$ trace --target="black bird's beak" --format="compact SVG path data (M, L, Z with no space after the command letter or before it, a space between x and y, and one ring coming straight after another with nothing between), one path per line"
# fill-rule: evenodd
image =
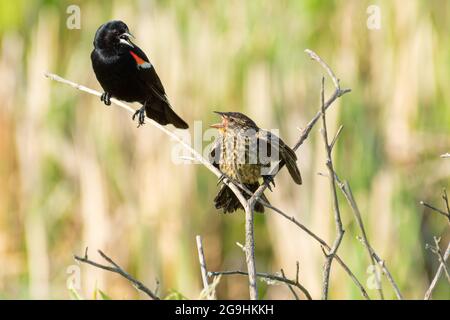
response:
M121 34L119 38L120 43L122 43L131 47L134 48L134 45L131 43L130 38L135 39L135 37L130 33L126 33L128 32Z

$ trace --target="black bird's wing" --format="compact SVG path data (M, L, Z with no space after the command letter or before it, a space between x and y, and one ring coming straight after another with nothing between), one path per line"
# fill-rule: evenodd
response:
M258 132L258 142L259 148L266 145L268 156L275 160L275 155L278 155L278 160L281 160L285 163L288 170L295 183L302 184L302 180L300 172L297 165L297 157L294 151L288 146L278 137L268 131L260 129Z
M134 47L130 49L130 53L137 63L138 72L138 76L149 90L149 97L154 97L157 99L151 99L149 107L148 116L155 119L161 124L173 123L178 128L186 129L188 126L184 120L183 120L174 112L166 94L162 83L154 67L150 62L148 58L142 50L138 46L134 45Z
M132 55L135 59L137 63L139 71L139 75L141 78L158 98L165 102L170 106L170 104L166 95L165 90L162 83L153 66L150 62L148 58L142 50L138 46L134 46L134 47L131 51L137 56ZM139 58L143 60L144 64L142 61L139 61Z

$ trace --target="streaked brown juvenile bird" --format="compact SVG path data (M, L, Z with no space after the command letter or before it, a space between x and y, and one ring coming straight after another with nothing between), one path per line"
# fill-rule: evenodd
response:
M289 172L295 183L300 184L302 183L301 175L296 163L297 157L294 151L290 148L279 138L275 135L258 127L255 122L245 115L238 112L216 112L223 118L221 123L211 125L211 127L219 130L220 135L210 155L212 163L223 173L224 177L228 178L232 181L242 183L250 192L255 192L260 185L259 180L262 177L265 181L274 183L272 177L268 175L271 162L282 160L284 161ZM229 187L223 184L214 200L216 209L223 209L224 213L231 213L242 207L239 201ZM255 211L260 212L264 212L264 206L258 202L255 206ZM266 197L262 194L261 199L269 204L269 202ZM248 200L251 196L244 192Z

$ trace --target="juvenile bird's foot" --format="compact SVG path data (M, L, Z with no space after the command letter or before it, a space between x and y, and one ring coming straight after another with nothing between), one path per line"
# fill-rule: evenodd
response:
M132 117L133 122L137 116L138 119L138 129L141 125L145 124L145 106L142 106L141 108L136 111Z
M222 173L218 180L217 185L218 185L226 179L230 180L228 176L226 174Z
M264 183L265 183L271 192L272 192L272 189L270 184L272 184L274 188L275 186L274 177L271 175L267 175L263 176Z
M239 184L240 182L233 179L229 176L226 174L222 172L221 175L218 180L217 185L221 184L220 183L224 182L224 180L228 180L228 182L231 182L235 184Z
M107 92L105 92L101 95L100 100L105 103L104 104L108 106L111 105L111 100L110 102L111 94Z

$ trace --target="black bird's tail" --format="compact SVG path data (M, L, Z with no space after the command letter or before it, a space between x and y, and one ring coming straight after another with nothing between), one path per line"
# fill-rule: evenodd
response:
M183 119L177 115L170 105L163 101L158 99L153 100L145 103L145 108L147 116L162 125L172 124L177 128L184 129L188 129L189 127L187 123Z
M221 188L218 193L214 200L214 202L216 209L223 209L223 213L232 213L240 208L243 209L243 207L236 196L230 188L226 185L222 184ZM246 184L245 186L252 192L256 191L260 185L257 181L256 183L252 184ZM257 212L264 213L264 206L258 201L255 205L255 211ZM260 199L269 204L268 200L263 193ZM243 192L243 193L247 200L252 196Z

